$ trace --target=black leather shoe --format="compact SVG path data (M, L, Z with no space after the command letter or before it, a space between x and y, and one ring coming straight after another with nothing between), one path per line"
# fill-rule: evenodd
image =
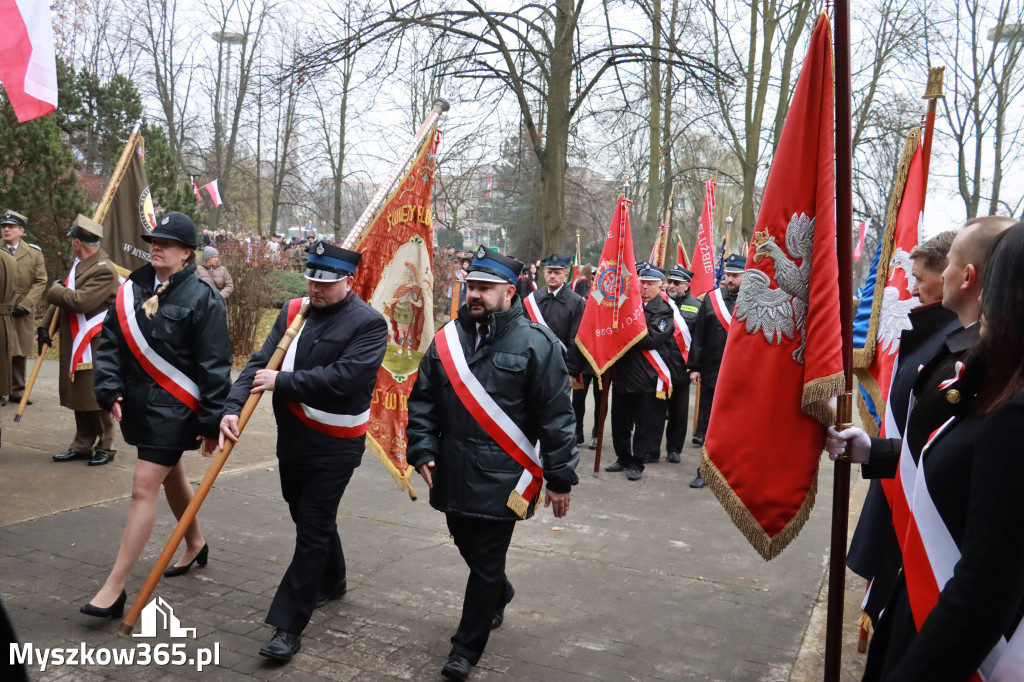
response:
M605 467L605 471L615 473L625 471L626 467L618 461L617 461L612 464Z
M681 459L679 452L670 451L666 454L666 458L669 463L680 463Z
M201 567L205 567L208 562L208 555L209 553L208 544L204 544L204 546L188 564L183 566L172 566L165 570L164 577L174 577L186 574L190 569L192 565L197 563Z
M113 458L116 453L113 451L106 451L97 449L88 463L87 466L101 466L109 463Z
M580 445L585 442L584 441L585 439L583 435L581 434L577 434L576 437L576 445Z
M598 440L596 436L592 436L588 446L590 450L596 450L597 446L597 440Z
M8 400L14 404L20 404L23 397L22 395L15 396L11 395ZM26 405L31 405L35 403L30 399L26 403Z
M124 607L126 603L126 593L123 589L121 594L113 604L108 607L103 608L97 607L89 603L80 608L80 613L91 616L101 618L105 618L110 617L119 618L123 615Z
M314 608L320 608L327 604L329 601L341 599L347 592L347 579L342 579L335 587L333 590L326 594L318 593Z
M90 458L89 454L79 453L69 448L66 452L52 456L54 462L63 462L78 459L85 459Z
M704 442L704 437L696 437L696 436L691 439L691 441L693 444L698 446L702 446Z
M636 481L642 479L642 470L631 468L626 471L626 476L628 480L632 481Z
M503 623L504 613L505 606L506 606L511 602L515 595L514 587L509 584L510 592L504 603L495 614L492 619L491 628L492 630L500 628Z
M706 483L700 474L698 473L696 477L690 482L689 487L694 489L698 489L706 487Z
M290 633L277 627L270 642L259 651L260 655L273 660L284 662L290 661L295 654L301 649L301 639L300 635Z
M440 672L444 678L451 680L464 681L469 677L473 666L465 657L457 654L452 654Z

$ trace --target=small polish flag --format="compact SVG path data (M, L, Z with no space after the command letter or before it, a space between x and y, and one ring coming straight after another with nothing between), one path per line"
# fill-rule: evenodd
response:
M189 178L193 188L198 203L202 203L202 198L200 193L199 188L195 182L194 177L190 175Z
M42 0L0 0L0 26L4 26L4 36L0 44L0 79L20 123L48 114L55 110L58 100L55 49L49 3Z
M223 202L219 193L218 184L218 179L215 179L203 186L208 192L212 201L213 201L215 207L221 206Z

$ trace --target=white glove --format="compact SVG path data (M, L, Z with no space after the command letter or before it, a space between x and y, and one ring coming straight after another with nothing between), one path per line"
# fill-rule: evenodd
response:
M837 432L834 426L830 426L826 431L825 448L834 462L840 455L847 454L853 463L863 464L867 462L870 454L871 442L870 436L860 428L852 427L841 432Z

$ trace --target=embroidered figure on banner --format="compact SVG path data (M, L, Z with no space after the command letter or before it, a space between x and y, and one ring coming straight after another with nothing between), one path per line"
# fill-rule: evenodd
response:
M754 233L753 244L755 251L753 257L755 264L764 258L772 259L778 288L772 288L773 281L766 273L756 269L746 269L736 303L735 314L739 320L745 320L747 334L753 334L760 330L768 343L781 345L782 337L793 340L797 331L800 335L800 346L791 354L794 360L803 364L806 339L806 322L809 300L809 282L812 264L812 252L815 220L804 214L794 214L787 227L785 237L786 252L777 244L774 236L770 236L767 229Z

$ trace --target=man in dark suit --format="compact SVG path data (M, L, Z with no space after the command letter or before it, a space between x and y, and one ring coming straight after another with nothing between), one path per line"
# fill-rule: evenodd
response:
M666 344L666 360L670 367L675 388L666 405L666 424L665 428L666 460L672 463L679 463L681 459L680 455L684 446L689 412L690 373L679 346L673 337L673 342ZM671 305L676 307L692 341L692 334L701 302L690 294L690 283L694 272L678 265L667 272L667 294Z
M585 307L584 299L573 292L567 283L569 258L558 254L552 254L543 260L545 286L535 292L531 292L524 301L527 314L533 321L545 324L560 341L566 366L571 378L581 374L583 360L575 340ZM538 310L540 315L534 316Z
M745 269L745 259L737 254L732 254L725 260L723 280L720 287L712 290L704 296L693 330L693 339L689 356L690 382L700 387L697 423L692 441L695 445L703 445L715 393L715 388L728 334L728 330ZM703 488L705 483L699 472L690 484L690 488Z
M271 390L278 431L277 452L282 492L296 527L295 552L271 605L266 621L275 628L271 642L258 653L273 660L288 661L301 647L300 637L314 609L342 596L347 592L346 565L335 521L341 497L363 454L370 404L378 370L386 350L388 335L386 319L355 294L350 283L362 254L318 241L311 245L305 271L310 308L306 320L291 343L279 372L264 367L303 302L293 298L283 308L261 349L254 354L230 390L221 425L221 439L238 439L238 415L250 394Z

